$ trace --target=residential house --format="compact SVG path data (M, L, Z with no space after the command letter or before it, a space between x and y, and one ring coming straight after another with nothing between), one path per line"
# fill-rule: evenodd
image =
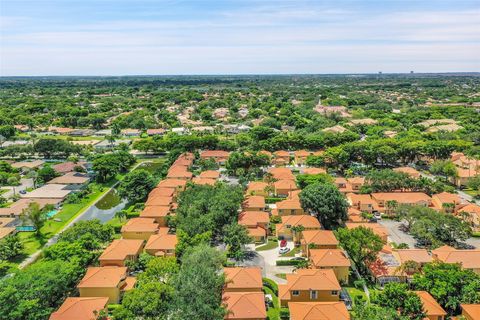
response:
M167 174L167 179L176 179L188 181L189 180L193 177L193 174L187 170L187 168L183 166L175 166L170 168Z
M480 206L471 203L466 205L459 208L457 213L461 217L466 221L469 222L473 230L473 231L477 232L480 231Z
M304 150L298 150L294 152L294 160L296 164L300 166L305 165L308 155L309 157L312 153L311 152Z
M304 215L305 213L301 205L299 198L291 198L293 199L288 198L288 199L281 201L277 202L276 204L276 208L272 211L272 215L286 216L287 215Z
M290 320L350 320L350 315L346 307L344 302L340 301L336 301L332 302L289 302L288 306L290 314Z
M63 174L72 172L77 171L86 171L86 163L84 162L77 162L77 163L69 161L70 162L65 162L54 165L51 167L58 173Z
M50 315L49 320L95 320L95 314L101 311L106 309L109 299L108 297L67 297L63 303L58 310L54 312Z
M301 243L303 255L310 257L310 249L334 249L338 248L339 243L335 236L334 232L329 230L304 230L302 233Z
M216 184L217 180L215 179L210 179L198 177L194 177L192 180L192 183L198 185L208 185L213 186Z
M341 177L338 177L334 179L334 183L341 193L352 193L353 191L352 187L345 178Z
M127 276L127 267L105 266L107 267L90 267L88 268L84 277L77 286L79 290L80 297L108 297L108 304L118 304L124 292L133 288L136 281L134 277Z
M199 177L203 179L209 179L218 180L220 177L220 173L219 171L211 170L207 170L200 173Z
M309 168L304 168L302 172L302 174L311 175L325 174L327 173L325 169L323 168L318 168L313 167Z
M388 214L394 210L390 203L395 203L395 205L412 205L428 207L432 206L432 200L429 196L424 193L420 192L387 192L383 193L371 193L372 198L377 202L378 206L378 211L383 212Z
M167 225L167 217L170 215L171 211L170 207L166 206L145 206L143 210L141 212L139 217L142 218L149 218L154 219L154 220L159 226L160 227L166 227Z
M16 219L14 218L0 218L0 240L10 235L14 235L16 233L16 229L13 225Z
M218 150L207 150L200 153L200 158L205 160L206 159L213 159L216 163L223 164L228 160L230 153L226 151Z
M147 202L146 200L145 206L163 206L168 207L170 208L173 202L173 197L161 196L150 196L152 197L148 197Z
M309 249L309 260L313 268L320 269L329 269L333 270L338 280L345 283L348 283L349 275L349 270L351 263L345 253L342 249Z
M331 133L335 134L339 134L343 133L348 130L344 127L340 125L336 125L332 127L328 127L321 130L323 132Z
M17 169L21 169L22 171L26 171L35 170L43 166L44 162L45 161L39 160L35 160L31 161L27 161L15 162L11 164L12 167Z
M458 263L465 269L471 270L476 273L480 275L480 250L460 249L456 249L449 246L442 246L442 247L432 250L432 257L436 260L441 261L445 263Z
M166 132L166 130L162 128L158 128L156 129L147 129L146 132L148 136L160 136L165 134Z
M290 192L298 189L296 184L294 180L287 179L289 180L280 180L276 181L273 183L274 193L276 196L282 196L287 197Z
M329 269L298 269L297 273L285 275L287 283L278 285L280 303L282 307L287 307L289 302L318 302L339 301L339 296L341 288L333 270Z
M462 313L461 315L467 320L479 320L480 318L480 304L461 304Z
M121 134L126 137L136 137L140 136L141 132L141 131L137 129L133 129L129 128L130 129L123 129L121 130Z
M378 255L378 259L373 264L369 266L371 272L381 286L390 282L405 282L413 277L414 274L420 271L423 266L427 263L432 262L432 258L425 249L396 249L392 250L386 246Z
M406 174L410 176L412 178L416 179L420 178L420 172L415 169L411 167L397 167L399 168L394 168L393 171L397 172L401 172Z
M46 183L48 184L66 185L68 186L64 189L71 190L78 190L86 186L86 184L90 181L90 177L86 174L78 172L69 172L61 176L54 178L51 180Z
M296 179L295 176L289 168L279 168L275 167L268 170L268 174L270 175L273 180L294 180Z
M461 198L457 194L445 192L440 193L432 195L432 203L435 209L440 211L444 211L450 213L454 213L456 212L459 205L463 202Z
M309 215L289 215L281 217L281 223L276 225L276 234L278 239L295 240L293 241L300 242L301 232L295 231L295 227L303 227L303 230L312 230L321 229L321 225L317 218Z
M230 320L263 320L267 319L267 314L265 304L265 298L263 292L233 292L225 291L222 296L222 301L225 306L227 313L224 318Z
M348 109L344 106L324 106L320 104L319 104L314 107L315 111L321 114L326 116L334 114L338 114L342 117L350 117L352 116L348 113Z
M157 186L157 187L168 188L173 188L175 189L177 194L185 190L187 182L186 180L178 179L167 179L160 181Z
M266 208L265 199L263 196L247 196L245 200L242 202L242 206L243 210L248 211L265 211Z
M122 237L125 239L141 239L147 241L150 237L150 236L158 233L159 225L155 221L155 219L147 218L133 218L128 220L126 224L122 226L121 231Z
M352 208L354 208L360 211L361 212L366 212L371 213L378 210L378 206L376 201L372 199L370 195L368 194L363 194L347 193L346 196L347 200Z
M414 291L420 299L422 303L424 311L425 311L426 317L425 319L432 320L444 320L447 315L447 313L433 297L426 291Z
M246 226L249 234L254 240L256 242L264 242L268 234L268 229L270 220L268 212L262 211L244 211L239 214L238 219L238 224Z
M274 152L274 161L275 165L279 166L283 166L289 164L290 162L290 152L282 150L280 150Z
M175 201L176 197L176 192L175 188L160 187L156 187L149 193L148 198L159 197L168 197L172 198L172 201Z
M354 126L361 125L374 125L378 123L378 121L370 118L365 118L361 119L353 119L348 122L348 125Z
M143 240L139 239L114 239L111 243L103 252L98 259L101 267L108 266L113 266L124 267L127 260L128 261L136 261L143 248Z
M365 184L365 177L356 176L358 177L347 178L347 184L349 184L351 188L353 193L359 192L361 187Z
M175 248L178 242L176 234L169 234L164 232L160 232L162 233L151 235L149 238L145 246L145 252L151 255L156 256L175 256Z
M20 196L23 198L35 200L40 199L57 199L62 202L73 190L68 189L66 184L51 184L47 184L41 187Z
M223 269L226 281L224 288L224 292L262 292L263 283L262 282L262 270L258 267L227 267Z
M370 228L375 234L377 234L386 244L388 236L388 232L386 228L381 225L377 223L357 223L347 222L346 225L347 229L352 229L360 227Z
M268 196L268 194L267 190L269 185L268 184L268 183L260 181L253 181L248 184L248 186L246 192L247 195L251 195L264 196L264 197Z
M0 217L7 217L18 218L22 213L24 209L28 208L29 204L33 202L37 203L42 210L46 205L50 204L54 206L54 207L58 207L60 203L61 203L63 199L48 198L30 199L22 198L8 206L10 207L0 208Z

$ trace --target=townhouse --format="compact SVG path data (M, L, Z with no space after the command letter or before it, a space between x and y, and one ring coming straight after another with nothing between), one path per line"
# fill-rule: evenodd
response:
M120 299L124 292L132 289L135 285L136 279L128 276L126 267L107 266L103 267L89 267L87 270L85 275L77 286L79 291L80 297L108 297L108 304L119 303Z
M335 249L339 247L339 243L335 236L333 231L329 230L303 230L301 238L301 244L303 255L309 258L311 249Z
M452 247L448 246L442 246L442 247L432 250L432 255L433 259L447 263L458 263L465 269L471 270L476 273L480 275L480 250L462 249L456 249Z
M288 306L290 313L290 320L351 320L350 315L344 303L340 301L334 301L332 302L289 302Z
M317 218L309 215L288 215L286 216L282 216L280 224L276 224L276 235L278 239L294 240L296 242L300 242L301 232L294 230L298 227L300 227L304 230L310 230L321 229L321 225Z
M238 267L236 268L224 268L225 279L226 281L222 296L222 301L227 311L227 313L224 318L232 320L263 320L267 319L267 314L265 304L265 297L261 287L263 286L261 272L259 267L242 268Z
M238 216L238 224L243 225L247 228L248 234L252 237L255 242L263 242L267 239L269 227L270 220L269 213L264 211L242 211Z
M106 309L108 303L109 297L68 297L63 303L58 310L54 312L50 315L49 320L90 320L94 319L94 314Z
M309 261L312 268L319 269L332 269L339 282L348 283L349 275L349 271L351 263L345 253L342 249L309 249Z
M242 207L244 211L265 211L266 208L265 199L263 196L248 196L242 203Z
M420 299L421 300L426 317L425 319L432 320L442 320L446 319L447 313L440 305L431 295L431 294L426 291L414 291Z
M278 286L280 303L282 307L287 307L290 302L318 302L339 301L341 287L332 269L300 269L295 273L286 275L287 284L281 284Z
M137 260L139 256L143 249L144 241L140 239L114 239L111 243L103 252L98 259L101 267L108 266L112 266L125 267L127 261L133 261Z

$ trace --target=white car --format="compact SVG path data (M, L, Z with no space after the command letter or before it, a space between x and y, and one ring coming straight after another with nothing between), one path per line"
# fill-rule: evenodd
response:
M382 218L381 213L379 212L375 212L374 215L373 215L376 220L381 220Z
M279 250L279 254L284 254L290 251L290 248L286 247L281 247Z

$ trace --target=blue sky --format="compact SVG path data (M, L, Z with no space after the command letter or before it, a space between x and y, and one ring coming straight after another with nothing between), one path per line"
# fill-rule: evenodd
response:
M346 1L268 0L192 0L188 1L172 0L0 0L0 75L118 75L163 74L350 73L400 72L433 72L480 71L480 0L383 0L379 1L359 0Z

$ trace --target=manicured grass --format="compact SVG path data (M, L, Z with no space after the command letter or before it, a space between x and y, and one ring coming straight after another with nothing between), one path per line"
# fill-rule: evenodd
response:
M280 311L280 307L278 298L269 287L263 287L264 292L267 294L271 294L273 302L273 307L269 307L267 311L267 315L269 320L278 320L281 318L279 317Z
M363 296L364 300L366 301L367 298L365 293L363 290L355 288L356 287L342 287L347 290L353 302L355 298L355 297L359 295Z
M260 246L256 248L256 251L262 251L274 249L278 247L278 242L276 241L268 240L267 244Z
M284 273L279 273L274 275L279 278L287 280L286 279L286 274Z
M285 254L281 255L283 257L294 257L298 252L299 254L301 250L300 247L296 247L292 250L291 250Z

